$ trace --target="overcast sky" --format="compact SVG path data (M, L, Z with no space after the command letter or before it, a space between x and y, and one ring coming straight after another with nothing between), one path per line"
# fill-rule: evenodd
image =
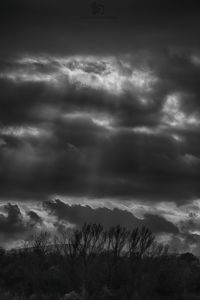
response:
M59 1L7 0L0 3L0 223L0 241L3 246L17 246L32 233L39 230L59 231L62 226L80 225L86 222L99 222L108 227L119 223L127 228L144 225L149 227L161 241L171 243L171 248L181 251L192 251L198 255L200 251L200 103L200 47L199 43L200 27L199 11L191 2L185 3L181 1L117 1L91 0Z

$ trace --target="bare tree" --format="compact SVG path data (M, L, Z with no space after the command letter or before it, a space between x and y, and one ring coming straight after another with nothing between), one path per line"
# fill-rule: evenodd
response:
M30 242L30 246L36 254L40 255L41 256L46 255L48 250L49 241L50 237L49 233L45 231L40 232L40 233L33 236Z
M128 243L128 248L127 252L129 257L132 258L136 256L138 252L138 248L140 240L140 232L138 227L137 227L135 228L131 231L131 232L129 236Z
M127 241L127 239L130 233L127 229L118 225L114 227L111 227L109 231L108 232L108 245L109 249L107 250L111 251L112 254L114 259L114 262L117 262L122 253L125 248Z
M169 247L169 245L167 244L164 245L164 244L159 243L156 241L155 240L149 248L148 252L148 256L152 258L164 256L168 255Z
M81 250L81 240L82 236L81 231L76 229L76 230L69 232L68 237L68 242L66 246L67 253L72 261L74 262L79 257Z
M87 224L85 223L82 227L80 231L81 239L81 256L85 259L89 259L96 254L98 254L104 249L105 237L104 233L103 228L100 224Z
M151 231L147 228L146 227L142 227L140 231L140 236L138 246L138 254L141 259L145 254L146 254L148 249L149 249L153 242L154 242L155 238Z

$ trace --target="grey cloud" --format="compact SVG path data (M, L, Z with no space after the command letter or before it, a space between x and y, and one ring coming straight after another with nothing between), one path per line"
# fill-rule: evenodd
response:
M103 197L110 196L123 199L127 197L158 201L162 200L182 202L199 195L199 170L198 165L190 164L185 162L186 157L197 157L195 161L199 158L198 133L182 133L187 142L179 143L172 139L170 135L150 135L143 133L136 133L129 130L118 129L113 131L96 124L89 117L75 117L75 118L50 122L45 125L39 123L35 137L27 128L27 134L15 135L15 127L12 135L0 134L3 141L0 152L2 187L2 195L9 196L42 198L52 194L81 195L96 197Z
M41 225L40 227L42 228L42 223L43 221L38 215L36 212L32 211L26 212L22 212L21 208L18 204L8 203L1 206L1 211L4 212L0 214L0 238L3 243L8 241L8 244L14 240L17 241L17 240L22 241L28 237L33 232L38 229L37 224Z
M1 214L0 217L0 227L1 233L16 234L14 233L18 232L24 231L25 228L23 222L23 217L19 208L18 205L14 205L9 203L4 206L4 210L6 214L7 215Z
M58 220L64 220L68 222L79 226L85 223L99 223L108 228L115 225L119 224L129 229L133 228L137 226L146 226L151 229L155 233L165 232L168 233L178 233L178 228L170 222L166 220L160 216L148 214L145 215L143 220L138 219L131 213L127 211L118 209L116 208L112 209L104 208L100 208L94 209L89 206L73 205L71 206L59 200L53 201L44 201L44 208L48 210L53 215L57 216Z
M30 211L26 214L30 217L30 221L33 225L34 226L36 224L41 224L43 221L41 217L34 211Z

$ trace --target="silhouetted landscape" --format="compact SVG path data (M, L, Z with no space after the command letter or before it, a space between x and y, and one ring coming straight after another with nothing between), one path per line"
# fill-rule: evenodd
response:
M200 299L200 266L199 259L190 253L176 254L168 253L168 246L157 243L152 233L146 227L135 228L131 231L119 226L114 226L107 230L98 224L84 224L80 229L64 230L59 235L52 237L45 231L31 238L23 248L6 251L1 248L0 257L0 299L4 300L11 299L46 299L91 300L123 300L184 299Z

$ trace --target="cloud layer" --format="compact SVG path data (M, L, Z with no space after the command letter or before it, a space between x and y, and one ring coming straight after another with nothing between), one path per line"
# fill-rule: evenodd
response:
M163 217L155 214L150 214L146 213L142 219L136 218L131 212L117 208L112 209L104 207L100 208L93 208L87 204L86 206L75 204L77 205L70 205L60 200L56 199L57 200L47 200L43 202L42 206L35 206L30 203L25 205L12 203L5 204L0 206L0 240L2 245L8 248L15 246L21 246L34 235L42 231L47 231L53 235L58 234L61 229L73 226L80 227L85 223L93 223L102 224L106 230L113 226L120 225L130 230L136 227L146 226L155 234L178 234L179 230L177 226Z
M200 149L198 144L200 123L199 118L200 113L198 101L199 89L198 75L200 71L199 66L189 54L160 53L160 57L155 58L153 53L145 54L141 52L132 56L116 57L73 56L69 57L23 57L5 62L2 68L0 82L2 98L0 105L1 126L0 131L0 146L2 197L47 197L53 194L68 195L81 195L89 197L111 197L158 201L171 201L180 202L198 198L200 194L198 182L199 178ZM158 61L152 68L152 62Z

